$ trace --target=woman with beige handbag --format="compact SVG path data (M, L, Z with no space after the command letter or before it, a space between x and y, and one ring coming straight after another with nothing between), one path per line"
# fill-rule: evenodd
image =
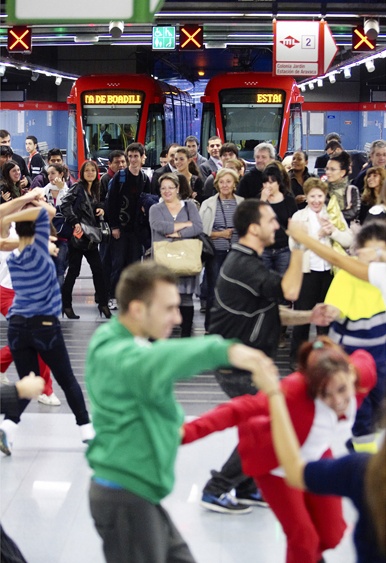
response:
M191 337L194 311L193 304L193 295L198 285L198 275L202 268L201 260L202 242L194 237L203 232L202 222L194 202L187 200L182 201L179 196L179 183L178 176L173 173L168 173L161 176L160 183L161 202L152 206L149 213L149 219L152 236L152 252L154 260L167 266L179 275L178 287L181 298L180 310L182 318L181 331L181 337Z

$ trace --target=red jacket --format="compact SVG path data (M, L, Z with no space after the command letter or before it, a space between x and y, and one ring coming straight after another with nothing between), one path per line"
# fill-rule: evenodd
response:
M212 433L233 426L238 426L239 440L239 450L244 473L254 477L268 473L279 465L273 446L271 432L268 399L264 392L253 395L246 395L235 398L230 401L219 406L193 421L184 425L185 434L183 440L184 445ZM307 394L306 380L301 373L296 372L282 380L280 384L286 399L287 406L300 444L304 443L311 429L315 413L315 402ZM359 379L357 385L356 399L358 408L376 382L376 366L373 357L367 352L363 350L357 350L350 357L351 362L357 369Z

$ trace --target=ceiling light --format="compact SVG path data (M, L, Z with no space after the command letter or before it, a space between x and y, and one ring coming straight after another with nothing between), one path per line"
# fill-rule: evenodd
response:
M318 87L322 87L323 85L323 81L322 79L318 79L317 81L317 85Z
M95 35L81 34L79 34L74 37L74 42L77 43L96 43L99 41L99 37Z
M377 39L380 30L379 21L375 19L371 18L367 19L365 19L364 27L364 31L367 37L372 41Z
M0 76L4 76L6 71L6 68L4 64L0 64Z
M198 72L198 76L202 77L205 76L205 72L201 70L199 71Z
M306 84L305 86L304 84L300 86L301 91L304 92L306 91Z
M335 74L330 74L329 76L329 80L331 84L337 83L336 82L336 78Z
M61 76L57 76L55 79L55 85L58 86L62 83L62 78Z
M32 72L31 79L31 80L35 82L37 81L39 77L39 73L37 72Z
M346 79L351 78L351 69L349 68L345 68L344 71L344 76Z
M312 90L314 89L314 83L312 82L310 83L309 84L309 89Z
M112 38L116 39L121 37L122 34L124 30L124 22L122 21L111 21L109 25L109 32Z
M375 68L374 61L372 60L368 61L366 61L365 66L366 64L367 71L370 73L375 71Z

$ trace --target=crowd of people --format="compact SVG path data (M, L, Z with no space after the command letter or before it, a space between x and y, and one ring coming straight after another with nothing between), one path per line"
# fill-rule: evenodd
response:
M26 137L26 160L12 153L10 133L0 130L1 201L0 272L1 312L8 320L8 345L1 350L1 382L9 384L5 372L13 360L20 380L40 376L29 390L17 387L11 404L1 403L5 416L0 425L0 451L10 457L18 424L31 396L52 407L61 403L52 390L51 370L75 416L93 473L90 490L90 511L102 540L106 561L145 562L194 561L193 555L160 502L173 488L175 460L178 446L231 426L238 426L239 442L219 471L214 469L202 492L201 504L206 510L228 514L247 514L255 506L271 506L287 537L287 563L321 563L324 551L339 544L345 529L340 496L352 498L360 514L354 538L359 562L385 561L386 483L377 441L386 388L386 142L378 140L371 144L370 158L353 177L354 163L337 138L327 138L321 174L310 174L306 152L298 150L291 156L288 171L271 144L263 141L254 148L254 164L240 160L237 146L216 136L209 138L206 158L200 155L198 138L189 135L183 147L172 143L161 155L165 162L149 176L143 169L146 148L134 140L125 151L115 150L109 154L107 171L100 177L97 162L83 162L77 180L70 178L60 149L50 149L46 162L39 153L36 136ZM92 423L81 388L73 372L60 324L60 314L74 321L81 317L74 312L72 295L84 256L91 267L97 310L107 319L91 338L86 363L86 387L91 406ZM196 375L210 369L230 401L186 424L174 396L174 382ZM207 243L203 271L175 274L175 247L198 238ZM278 382L275 364L278 348L285 345L290 332L290 375ZM194 296L200 297L205 315L205 336L194 338ZM372 451L333 461L330 448L339 435L351 452ZM166 243L171 257L167 267L157 262L157 243ZM309 340L310 323L316 326L317 337ZM361 493L343 485L351 479ZM177 325L181 339L169 338ZM101 223L106 223L107 235L102 238ZM13 543L2 530L8 547ZM383 487L377 498L375 487Z

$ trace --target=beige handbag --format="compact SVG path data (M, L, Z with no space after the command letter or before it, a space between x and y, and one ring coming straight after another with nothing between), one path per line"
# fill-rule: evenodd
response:
M201 255L202 253L202 241L197 239L180 239L171 241L159 241L153 243L153 257L156 262L165 266L179 276L194 276L200 273L202 269Z

